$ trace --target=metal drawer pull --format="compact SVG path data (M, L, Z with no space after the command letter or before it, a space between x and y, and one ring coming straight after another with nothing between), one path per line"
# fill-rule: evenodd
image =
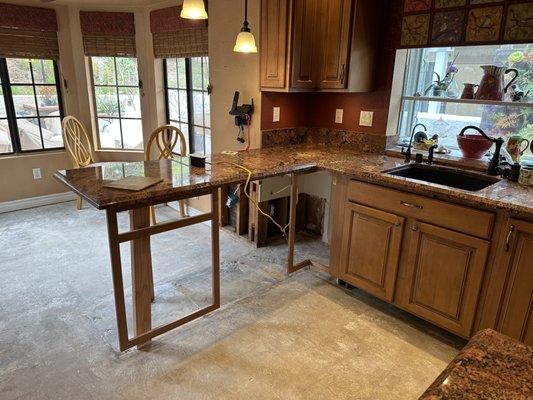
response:
M417 205L418 204L409 203L402 201L400 201L400 204L407 207L419 209L423 209L423 206Z
M417 225L413 224L411 227L412 231L418 231L419 227Z
M506 238L505 247L505 251L508 252L509 252L510 249L510 245L511 237L515 229L515 226L513 225L511 225Z

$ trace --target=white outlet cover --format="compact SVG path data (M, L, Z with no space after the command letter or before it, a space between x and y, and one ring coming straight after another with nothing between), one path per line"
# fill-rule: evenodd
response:
M34 180L37 180L42 178L41 168L35 168L33 169L32 170Z
M343 109L336 109L335 118L335 123L340 124L343 122Z
M373 114L375 114L371 111L361 111L360 114L360 118L359 125L362 126L371 127L373 124Z
M273 107L273 122L279 122L280 120L280 107Z

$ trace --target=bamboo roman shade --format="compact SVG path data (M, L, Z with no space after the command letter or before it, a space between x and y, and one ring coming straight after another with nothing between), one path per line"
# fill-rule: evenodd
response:
M123 12L90 12L80 11L80 21L83 39L84 51L86 56L111 56L136 57L135 31L134 14Z
M158 10L154 10L150 14L151 31L153 35L153 40L154 54L156 58L200 57L208 55L208 33L206 20L192 20L180 18L181 6L177 6Z
M57 34L58 29L56 15L54 10L42 8L0 3L0 57L13 58L26 58L59 59L59 48Z

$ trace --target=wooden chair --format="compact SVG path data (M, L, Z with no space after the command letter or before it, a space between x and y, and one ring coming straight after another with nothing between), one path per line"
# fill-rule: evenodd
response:
M155 143L158 153L157 160L173 158L174 154L174 150L179 140L180 144L180 150L179 154L184 157L187 153L187 149L185 137L181 131L177 127L170 125L164 125L153 131L145 148L145 160L148 161L151 159L152 147ZM183 217L186 215L185 210L185 203L184 199L179 201L180 216ZM155 211L154 207L150 207L151 222L155 225L156 221Z
M82 168L94 163L91 143L87 134L83 126L79 120L72 116L66 116L62 122L62 133L64 145L72 161L74 168ZM77 208L79 211L82 207L82 198L78 195L77 202Z

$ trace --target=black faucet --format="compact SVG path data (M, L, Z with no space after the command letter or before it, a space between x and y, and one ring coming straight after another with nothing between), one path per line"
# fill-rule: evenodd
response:
M409 144L407 149L405 153L405 161L406 163L410 162L411 158L412 155L411 150L413 138L414 134L415 136L415 131L417 127L421 126L423 127L425 132L427 132L427 128L424 124L420 123L418 124L417 124L412 128L412 132L411 132Z
M429 154L428 155L427 164L431 165L433 162L434 156L434 152L438 147L438 145L434 144L428 150Z
M467 126L462 129L459 135L463 136L466 130L473 129L480 133L484 138L494 143L495 143L495 149L492 158L489 163L487 170L488 175L498 175L500 171L499 167L500 163L500 157L501 149L504 143L504 138L494 138L490 137L482 130L476 126Z

